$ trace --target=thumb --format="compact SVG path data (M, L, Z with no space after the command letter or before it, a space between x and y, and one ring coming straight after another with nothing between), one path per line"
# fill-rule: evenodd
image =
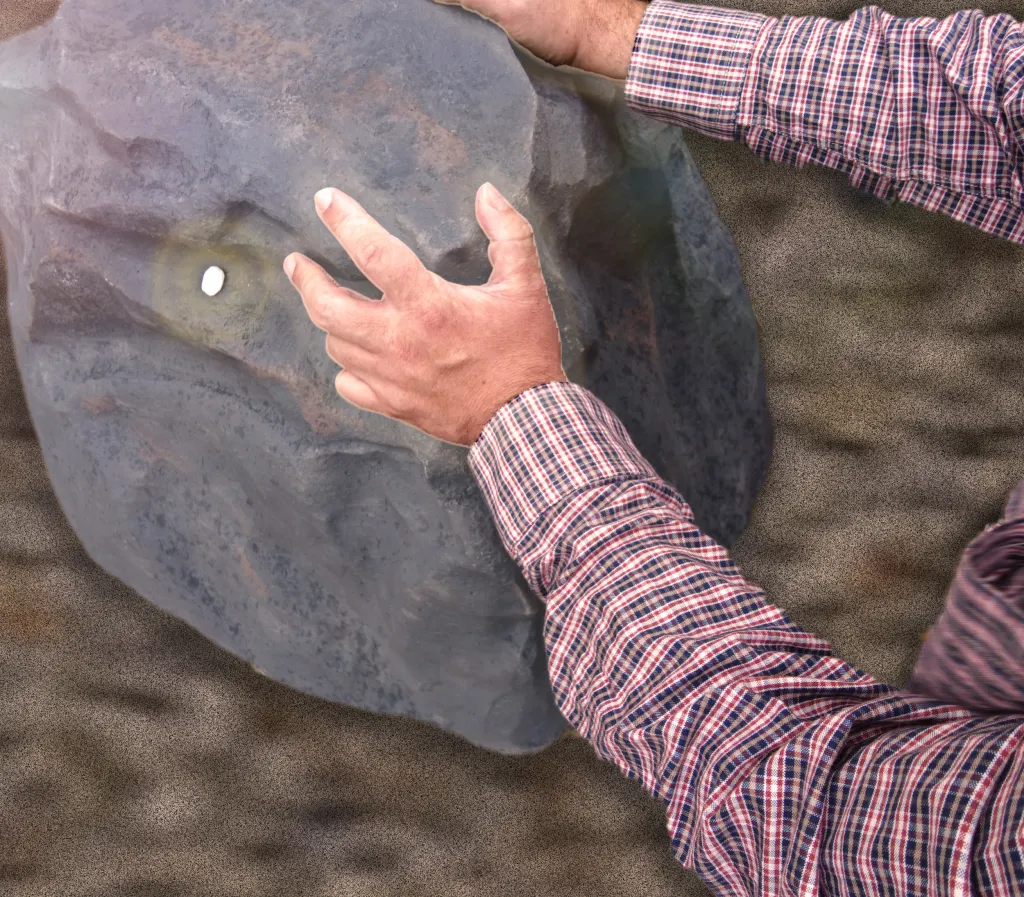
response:
M479 224L490 241L488 256L492 266L492 273L488 285L500 284L526 287L544 285L532 225L489 183L485 183L478 191L476 199L476 213Z

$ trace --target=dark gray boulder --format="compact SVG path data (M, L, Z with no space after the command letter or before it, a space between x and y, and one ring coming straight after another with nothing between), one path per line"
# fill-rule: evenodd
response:
M443 277L468 284L488 277L486 242L472 215L475 189L489 179L533 221L562 337L566 372L608 402L659 473L683 491L703 528L727 545L742 531L769 461L771 439L755 322L730 237L720 223L679 131L629 113L613 83L543 66L515 50L498 28L460 9L417 0L67 0L52 23L0 45L0 227L7 253L11 326L28 402L58 499L88 552L105 569L274 679L323 698L436 723L488 748L514 753L546 747L566 726L552 701L541 636L542 607L504 551L466 461L467 450L346 404L332 389L336 369L280 265L296 249L316 258L343 283L376 295L316 218L311 196L325 184L344 188ZM227 283L211 298L199 286L210 265L224 269Z

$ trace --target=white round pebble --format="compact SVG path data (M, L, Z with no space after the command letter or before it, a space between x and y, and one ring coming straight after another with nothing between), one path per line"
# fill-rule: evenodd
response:
M223 286L225 281L225 272L220 268L216 266L210 266L203 275L201 288L206 295L211 297L219 293Z

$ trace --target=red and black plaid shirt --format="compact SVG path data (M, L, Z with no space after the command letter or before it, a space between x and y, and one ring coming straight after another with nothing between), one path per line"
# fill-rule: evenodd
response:
M684 497L657 476L608 407L577 384L549 383L524 392L495 413L468 456L507 550L546 605L545 638L552 685L560 710L601 755L665 802L674 855L724 895L1024 895L1024 482L1012 494L1002 521L978 537L965 552L943 615L931 631L908 692L882 684L833 655L828 644L790 622L732 562L724 549L699 531ZM1020 243L1024 236L1018 142L1024 138L1019 70L1024 49L1021 28L1012 18L965 11L946 19L896 19L871 6L842 23L819 18L776 18L653 0L638 33L625 91L633 107L720 138L741 139L769 158L799 165L809 160L838 168L878 195L921 204Z

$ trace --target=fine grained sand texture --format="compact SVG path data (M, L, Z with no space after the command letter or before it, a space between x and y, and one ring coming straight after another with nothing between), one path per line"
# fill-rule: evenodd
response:
M21 392L4 311L0 325L0 893L7 895L374 895L696 895L708 892L670 857L662 807L571 735L534 757L506 759L426 725L330 706L269 682L100 571L85 555L53 497ZM761 162L743 146L688 135L689 144L736 244L758 317L777 437L774 462L750 526L734 552L747 574L800 623L830 639L839 653L888 682L904 684L963 547L984 524L995 519L1007 490L1024 475L1024 254L1020 248L931 213L861 197L839 174L812 167L799 171ZM11 0L0 13L0 38L25 29L53 14L55 3ZM847 16L857 5L751 4L742 7L773 14ZM883 7L896 15L947 16L956 4L900 3ZM1024 3L985 9L1022 17Z

